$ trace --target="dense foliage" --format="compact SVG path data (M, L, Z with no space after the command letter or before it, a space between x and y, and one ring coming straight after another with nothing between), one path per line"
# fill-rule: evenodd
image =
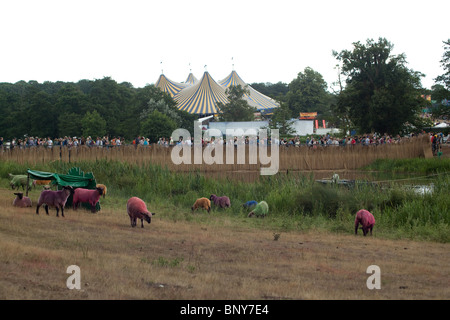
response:
M173 99L153 85L149 85L142 88L134 88L128 83L118 83L110 78L106 77L98 80L81 80L77 83L55 82L49 82L39 83L35 81L21 81L14 84L0 82L0 135L6 139L21 138L25 136L50 137L78 136L82 135L95 137L105 135L123 137L130 140L140 135L151 136L142 124L148 120L144 113L155 106L149 105L151 101L157 101L164 105L165 110L177 115L173 119L177 127L193 131L193 116L176 108Z
M420 80L423 75L407 68L405 54L392 55L393 45L382 37L377 42L370 39L364 44L360 42L353 43L353 49L334 53L335 58L342 63L341 73L346 77L346 87L339 93L336 111L348 115L359 132L373 132L395 134L405 131L405 125L409 124L415 127L421 127L420 111L428 105L421 95L423 91Z

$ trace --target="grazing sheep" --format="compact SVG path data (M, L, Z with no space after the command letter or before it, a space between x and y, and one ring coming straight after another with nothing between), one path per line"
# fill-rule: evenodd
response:
M97 184L96 187L99 188L103 188L103 198L105 198L107 191L107 187L103 184Z
M26 196L23 196L23 193L19 192L13 194L17 196L16 197L13 201L13 206L20 207L30 207L32 206L32 202L30 198Z
M248 217L254 217L252 216L260 217L264 217L267 215L268 211L269 210L268 205L265 201L260 201L255 207L248 215Z
M247 202L243 204L243 207L248 209L252 208L256 206L258 202L254 200L250 200L252 201L247 201Z
M34 186L36 185L36 181L32 179L29 179L29 182L28 180L28 176L26 175L14 175L10 174L8 175L12 178L10 182L10 185L13 190L16 188L19 189L21 186L24 191L27 184L27 180L28 182L28 187L30 189Z
M202 208L206 210L209 214L211 207L211 201L207 198L204 197L202 198L197 199L191 208L192 211L199 209L197 208Z
M46 185L50 185L52 182L52 180L35 180L35 184L37 185L41 185L45 186Z
M132 227L136 227L136 223L137 219L141 219L141 228L144 228L143 222L144 218L148 223L151 223L151 217L157 213L152 213L148 210L146 205L144 201L141 199L137 197L131 197L127 202L127 212L130 218L131 225Z
M89 203L91 206L91 210L94 214L96 210L96 205L99 200L100 197L103 193L103 188L98 187L95 189L89 189L79 188L75 189L73 197L73 208L75 211L78 207L80 203Z
M363 232L363 234L365 237L370 230L370 235L372 235L372 230L375 224L375 219L373 215L368 211L364 209L360 209L356 214L355 221L355 234L356 236L359 224L361 224Z
M215 205L220 207L221 208L225 208L230 207L230 199L226 196L219 197L214 194L213 193L210 197L210 199Z
M36 214L39 214L39 209L42 204L46 204L45 209L47 216L48 214L48 206L56 207L56 216L59 217L59 209L61 209L61 213L64 218L64 207L69 196L74 193L73 187L69 186L64 186L62 190L55 191L51 190L43 190L40 195L37 205Z

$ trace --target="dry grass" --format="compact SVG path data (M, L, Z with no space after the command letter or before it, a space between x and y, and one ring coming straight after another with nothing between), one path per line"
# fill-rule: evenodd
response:
M203 212L193 213L198 219L182 219L186 215L190 215L190 207L179 213L180 219L175 219L161 207L150 225L146 223L144 229L131 227L124 206L114 208L106 207L96 214L81 210L75 212L67 208L65 218L57 218L52 208L48 217L43 209L38 217L35 213L35 208L19 209L11 206L13 196L10 190L0 188L0 299L190 299L269 299L450 299L450 246L446 244L381 239L376 236L370 237L354 236L350 225L348 236L319 232L281 232L276 240L276 231L252 226L250 219L232 217L218 213L208 215ZM81 268L81 290L70 290L66 287L67 267L74 264ZM367 267L374 264L381 268L381 290L370 290L366 287ZM30 194L35 205L38 190Z

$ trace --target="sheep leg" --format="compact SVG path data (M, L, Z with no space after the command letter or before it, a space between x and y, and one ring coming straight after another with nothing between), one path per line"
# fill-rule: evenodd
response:
M64 206L61 206L61 213L62 217L66 217L64 215Z
M59 208L60 207L56 206L56 216L59 217Z
M39 215L39 211L40 205L38 204L36 208L36 214Z
M143 220L141 217L140 221L141 219L141 228L144 228Z
M44 207L47 215L49 215L48 209L48 205L46 204L44 204Z

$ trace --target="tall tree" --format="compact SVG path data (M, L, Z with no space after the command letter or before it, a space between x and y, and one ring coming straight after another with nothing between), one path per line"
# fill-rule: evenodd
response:
M82 133L84 137L90 136L95 139L95 137L103 137L106 133L106 120L102 118L102 116L95 110L91 112L88 110L82 119L81 123L82 127Z
M341 73L346 77L346 85L343 91L339 94L337 103L341 110L348 108L349 117L361 133L371 132L388 133L392 134L401 132L407 123L414 125L420 122L418 116L421 109L425 104L425 100L420 97L422 88L420 80L423 74L408 69L404 54L392 55L393 44L383 38L379 38L378 43L369 38L365 45L359 42L353 43L353 50L344 50L339 53L333 52L334 57L342 63Z
M250 106L247 101L243 99L244 94L249 94L249 90L241 85L231 86L226 90L227 97L229 102L225 104L218 102L217 105L221 112L220 119L224 121L252 121L254 118L254 114L256 111L256 109Z
M176 122L166 115L162 113L155 109L150 114L146 114L146 118L141 122L140 136L141 135L149 138L151 142L157 142L159 138L169 138L177 127Z
M445 50L441 61L440 62L445 72L443 75L438 76L435 80L440 83L444 84L449 91L450 89L450 37L447 41L443 41L444 45L444 50Z
M313 112L324 113L327 111L329 104L329 94L327 91L327 84L320 73L315 71L311 67L306 67L303 72L298 73L298 77L289 84L289 90L286 96L289 108L292 112L292 117L298 117L300 112Z

